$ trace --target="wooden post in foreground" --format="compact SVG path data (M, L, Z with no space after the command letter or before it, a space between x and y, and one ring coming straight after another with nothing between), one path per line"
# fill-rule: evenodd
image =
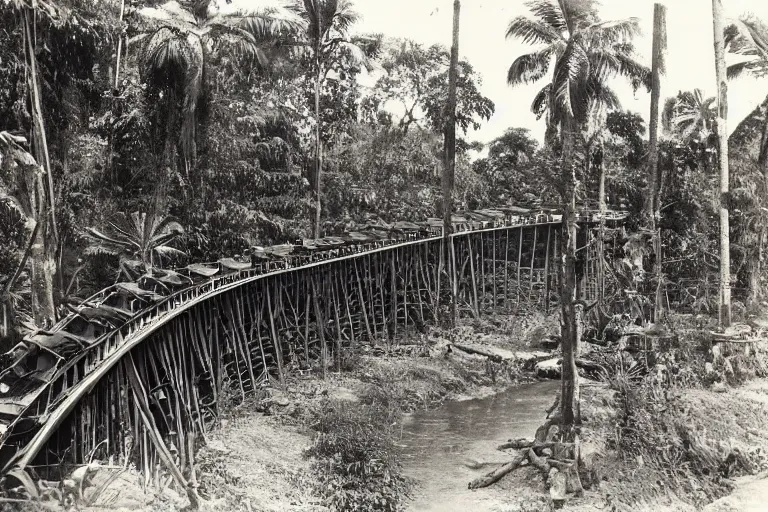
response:
M448 103L446 107L446 122L444 130L444 164L442 177L443 235L443 245L441 261L443 269L449 277L449 287L451 299L450 324L454 326L456 319L456 301L454 281L456 277L455 272L451 265L450 252L452 248L450 237L452 230L453 193L454 184L456 137L456 89L458 66L459 29L460 15L460 0L454 0L451 58L450 62Z
M728 111L727 94L727 78L725 62L724 37L724 15L721 0L712 0L715 62L717 85L717 125L720 178L720 279L719 308L719 325L722 330L729 327L731 323L730 257L729 218L728 202L729 190L729 174L727 116Z

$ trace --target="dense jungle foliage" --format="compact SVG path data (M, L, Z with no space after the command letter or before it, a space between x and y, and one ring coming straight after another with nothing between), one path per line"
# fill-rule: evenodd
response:
M330 234L370 220L388 222L438 216L450 50L377 34L356 34L354 5L348 1L293 2L284 9L241 10L236 4L209 0L129 3L70 0L32 4L11 0L0 5L0 139L1 166L0 283L3 287L3 335L10 338L31 324L52 324L65 307L130 273L132 265L165 266L246 254L249 248L309 237L319 199L323 233ZM691 90L666 101L661 152L664 275L674 290L673 300L708 311L717 297L706 289L717 280L717 159L713 101ZM471 132L494 114L494 102L482 94L482 79L468 61L459 62L457 118L459 133L455 199L458 209L508 205L533 206L557 202L562 198L557 111L549 83L534 99L532 109L548 123L543 145L524 129L513 127L486 145L471 140ZM638 219L647 182L645 124L640 114L624 111L605 81L613 75L625 76L636 88L647 86L647 70L635 62L630 25L596 36L589 51L624 64L586 82L588 94L575 143L578 203L626 208ZM764 280L761 267L766 225L765 102L732 135L732 247L737 294L743 299L761 300ZM546 36L519 18L511 23L508 35L544 45L542 51L518 58L510 69L510 85L542 79L553 51ZM642 256L641 231L625 238L626 265L615 265L630 287L637 277L636 258ZM321 138L322 182L317 186L315 137ZM48 296L32 297L36 272L46 284ZM732 50L745 51L747 43L732 34ZM531 3L533 15L544 16L544 2ZM761 76L759 65L733 70ZM48 301L53 306L36 310L33 304ZM601 176L605 183L605 198L599 197ZM32 155L47 174L24 157Z

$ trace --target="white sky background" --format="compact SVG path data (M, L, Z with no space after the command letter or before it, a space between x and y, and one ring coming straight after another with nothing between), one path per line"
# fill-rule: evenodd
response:
M471 63L483 78L482 92L496 103L496 113L478 132L468 134L468 139L489 142L510 127L526 127L539 140L543 139L544 122L536 120L530 109L531 100L544 83L509 88L506 83L507 69L515 58L531 48L515 40L505 40L505 32L510 20L517 15L529 13L522 0L463 0L461 7L460 40L460 56ZM662 98L674 95L680 90L702 89L707 97L716 94L715 81L711 0L666 0L668 38L667 75L663 83ZM355 7L363 17L354 30L359 33L381 32L388 36L409 38L424 44L440 43L450 47L451 37L453 0L356 0ZM601 18L605 20L638 17L644 34L635 40L639 59L650 67L653 0L602 0ZM746 76L729 83L729 132L768 95L768 79L759 80ZM642 90L634 94L629 86L618 79L614 86L625 108L639 113L647 120L650 108L650 95ZM768 0L723 0L726 16L735 18L750 12L768 22Z
M544 83L511 87L506 84L507 70L516 57L533 49L515 39L506 40L505 35L508 24L516 15L529 15L524 0L463 0L461 7L460 36L460 57L470 62L483 79L482 92L496 103L495 115L477 131L468 134L468 139L489 142L510 127L522 127L530 129L533 136L541 142L544 132L544 120L538 121L530 111L532 99ZM711 0L656 0L667 6L667 73L662 83L662 100L682 90L703 89L705 97L716 95L715 81ZM427 45L438 43L451 47L453 0L352 0L362 19L352 30L358 34L381 33L393 37L408 38ZM639 60L650 67L651 43L654 0L602 0L601 19L606 20L638 17L643 34L634 40ZM768 95L768 78L758 80L746 75L729 83L729 132ZM624 80L616 79L613 85L625 109L640 113L647 121L650 109L650 95L642 90L635 94ZM750 12L768 22L768 0L722 0L727 17L737 18ZM281 0L235 0L227 9L279 4ZM372 85L373 77L361 80L362 85Z

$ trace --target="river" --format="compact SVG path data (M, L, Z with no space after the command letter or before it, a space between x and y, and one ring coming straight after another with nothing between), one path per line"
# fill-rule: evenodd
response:
M504 500L498 489L467 490L468 482L489 471L494 467L472 469L473 462L508 462L510 456L495 449L500 443L512 438L530 438L545 419L545 410L553 403L555 394L560 385L559 381L548 381L520 386L486 398L449 402L434 410L414 413L405 417L401 442L405 474L416 480L417 486L408 510L433 512L497 512L504 509L500 507Z

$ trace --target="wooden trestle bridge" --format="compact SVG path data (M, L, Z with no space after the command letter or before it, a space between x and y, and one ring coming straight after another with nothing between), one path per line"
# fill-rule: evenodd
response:
M422 224L401 223L388 232L377 229L256 251L248 262L225 259L214 265L192 265L174 272L151 270L136 283L120 283L84 301L50 331L35 333L6 355L0 375L0 474L7 488L30 482L29 476L60 480L62 472L93 459L137 466L149 483L165 471L182 487L194 481L194 442L216 420L221 395L246 397L271 381L280 383L291 370L329 366L342 347L379 340L392 340L437 319L451 294L445 283L454 283L459 314L514 313L524 308L546 309L554 306L561 216L546 212L509 209L466 213L453 219L456 230L449 240L452 281L440 276L441 230L436 220ZM588 300L597 294L597 215L582 212L579 231L581 296ZM615 226L623 216L611 213L606 223Z

